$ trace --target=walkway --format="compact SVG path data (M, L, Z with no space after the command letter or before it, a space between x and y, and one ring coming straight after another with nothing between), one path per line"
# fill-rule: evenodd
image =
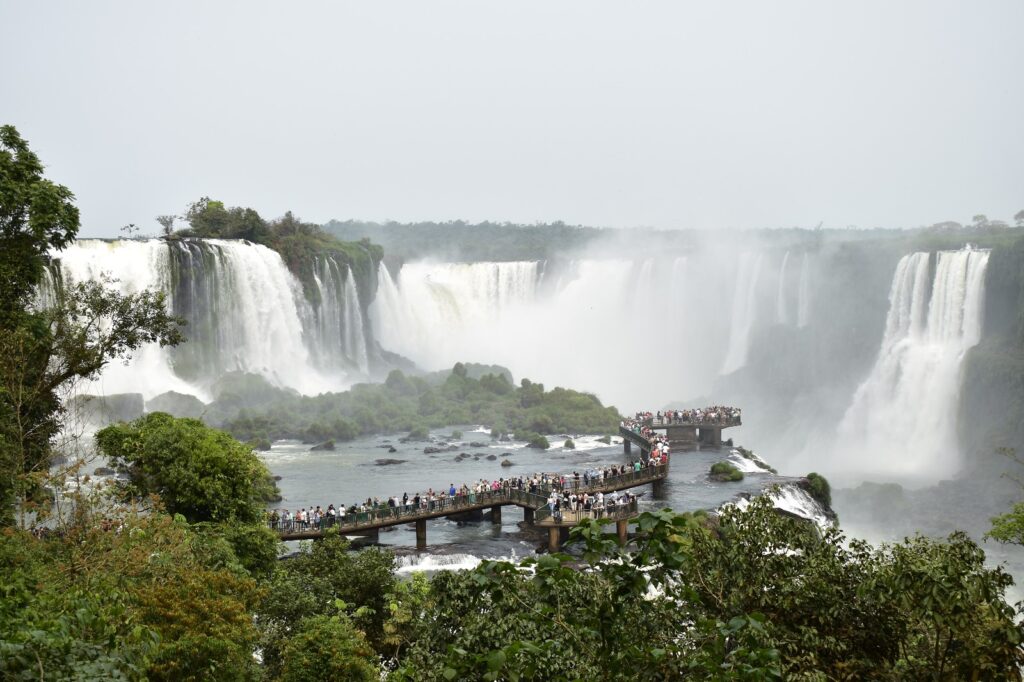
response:
M564 511L556 520L548 506L548 496L552 491L580 493L609 493L639 486L665 479L669 471L669 463L659 465L645 466L639 470L585 482L581 479L567 479L564 487L560 485L541 486L536 493L509 487L494 491L449 497L431 502L421 502L419 508L411 504L397 507L382 507L372 511L346 515L337 521L328 516L318 527L297 522L267 522L282 540L302 540L322 538L329 529L336 528L343 534L374 534L382 528L412 523L416 524L417 547L421 549L426 547L426 520L470 512L490 509L492 523L501 524L501 507L511 505L523 508L526 522L551 529L550 546L560 542L565 536L558 529L574 526L581 517ZM614 518L619 525L619 536L624 539L626 521L637 512L634 504L619 505L604 512L604 518Z

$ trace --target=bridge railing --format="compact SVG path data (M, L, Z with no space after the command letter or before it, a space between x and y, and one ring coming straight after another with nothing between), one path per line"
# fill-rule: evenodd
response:
M611 505L607 504L603 507L593 507L589 510L580 509L575 511L558 509L554 510L546 506L536 511L535 516L535 525L545 525L549 520L558 525L574 525L585 519L599 519L606 518L614 520L620 520L634 517L638 512L638 502L634 499L627 503Z
M642 421L642 423L649 427L682 426L689 426L698 428L703 427L728 427L741 425L741 417L738 416L734 417L729 417L696 421L691 420L661 417L652 417Z
M668 463L654 466L647 466L618 475L583 479L567 478L564 485L551 482L538 486L535 493L525 489L511 488L440 498L430 501L422 500L418 505L411 503L394 507L384 506L361 512L347 512L343 515L333 516L325 513L317 524L310 520L303 522L294 519L268 518L267 523L270 528L283 535L320 531L335 527L342 531L356 531L369 527L377 527L384 523L403 520L411 522L420 518L457 513L494 505L514 504L535 509L546 509L551 492L597 492L602 490L633 487L665 477L668 472Z

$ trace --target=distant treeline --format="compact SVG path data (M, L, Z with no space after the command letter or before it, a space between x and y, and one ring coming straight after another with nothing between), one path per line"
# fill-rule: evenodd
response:
M493 261L542 260L556 256L565 251L583 247L607 231L600 228L571 225L560 222L526 225L486 222L473 224L462 221L402 223L379 223L349 220L343 222L333 220L324 225L324 230L342 240L357 241L366 238L382 246L388 257L401 261L428 254L454 261Z

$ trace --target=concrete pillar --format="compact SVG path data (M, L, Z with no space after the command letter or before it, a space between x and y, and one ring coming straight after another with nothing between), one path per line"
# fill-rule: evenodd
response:
M626 437L623 437L624 454L628 456L631 454L632 443L630 439Z
M625 545L627 541L628 521L624 519L616 521L616 528L618 539L619 545Z
M561 546L560 537L560 528L556 526L549 527L549 540L548 547L549 551L553 553L559 551Z
M416 545L417 549L420 550L426 549L427 545L426 519L420 519L415 521Z
M501 513L502 505L496 505L491 508L491 516L492 524L497 525L501 525L502 521Z
M532 508L524 508L524 521L529 524L534 524L535 520L535 510Z

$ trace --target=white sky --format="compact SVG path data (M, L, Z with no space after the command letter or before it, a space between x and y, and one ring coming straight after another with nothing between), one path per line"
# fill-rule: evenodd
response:
M258 209L268 219L291 209L305 219L550 221L612 226L700 227L827 226L914 226L981 213L1008 221L1024 202L1024 1L998 1L752 2L300 2L65 2L0 0L0 123L14 123L48 166L48 176L76 192L83 219L82 236L112 236L129 221L156 232L155 214L176 213L202 194Z

